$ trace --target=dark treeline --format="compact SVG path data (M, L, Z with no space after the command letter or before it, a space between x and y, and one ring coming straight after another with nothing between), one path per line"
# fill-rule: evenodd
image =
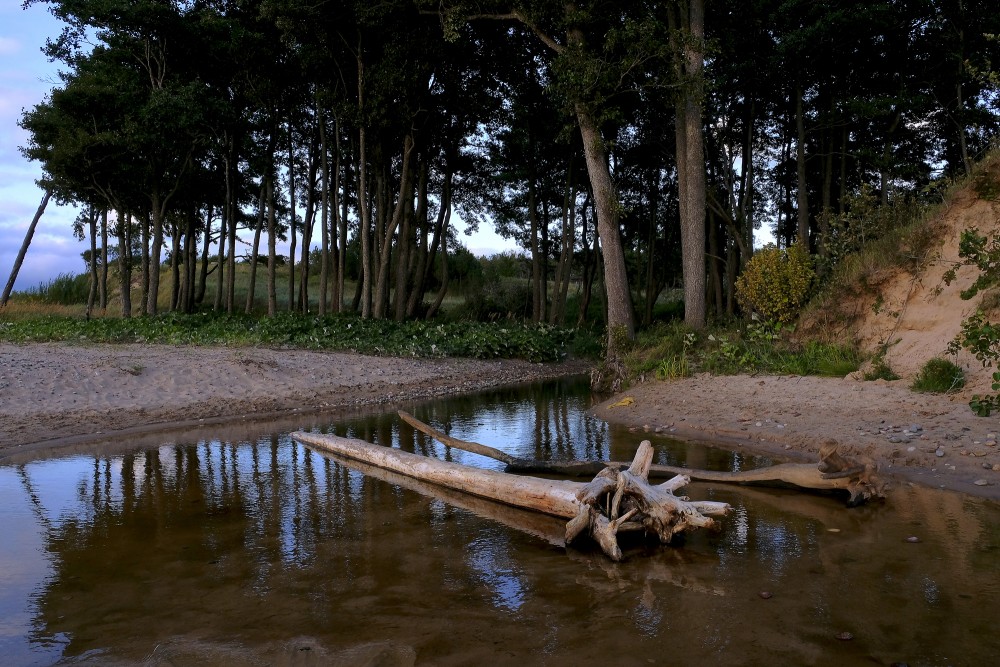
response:
M992 0L680 0L657 2L499 2L252 0L26 0L46 3L67 27L45 47L63 66L62 83L21 121L32 137L24 153L44 165L44 188L83 207L81 227L92 238L110 236L111 252L91 241L92 271L116 261L124 285L138 268L143 313L156 314L162 247L170 253L172 309L191 311L203 304L228 312L252 309L253 302L236 303L236 258L249 259L253 287L258 263L267 267L268 312L276 312L278 290L286 290L291 309L355 310L365 317L405 319L434 316L449 286L448 257L456 250L453 210L469 224L494 225L530 254L533 320L573 324L593 301L603 304L611 343L653 317L654 302L667 287L683 287L686 323L699 328L711 314L734 312L733 284L752 251L755 230L769 224L782 245L801 243L822 257L830 221L864 191L885 202L925 191L934 178L966 172L997 132L996 73L1000 16ZM291 246L287 284L276 284L276 242ZM567 312L570 283L580 293L578 312ZM310 276L319 275L319 294L309 294ZM132 312L127 290L122 290L124 315Z

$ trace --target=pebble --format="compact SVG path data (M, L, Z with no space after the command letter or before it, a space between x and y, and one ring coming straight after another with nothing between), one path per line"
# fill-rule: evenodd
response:
M973 482L977 486L988 486L989 482L985 479L978 479Z
M910 543L918 543L920 542L920 538L916 536L911 536L906 538L906 541Z
M852 633L846 631L839 633L835 636L837 640L846 641L853 640L854 636Z
M938 457L944 457L945 453L943 449L939 448L935 451L935 455Z
M762 591L758 594L760 598L765 600L770 599L773 597L772 593L771 593L767 591Z

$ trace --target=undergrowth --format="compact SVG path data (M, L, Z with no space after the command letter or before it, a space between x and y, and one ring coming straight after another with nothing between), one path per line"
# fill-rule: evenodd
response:
M932 393L949 393L961 389L965 384L965 378L963 370L952 362L942 358L932 358L926 362L912 383L911 387L914 391Z
M778 325L751 322L694 333L679 323L659 325L640 333L635 345L626 358L630 377L638 379L653 377L660 379L672 379L698 372L708 372L721 375L747 373L806 375L841 377L857 370L864 358L856 348L811 341L799 342L792 339L788 330Z
M98 343L148 343L190 345L260 346L346 351L389 356L496 358L520 358L536 362L562 360L570 352L594 347L587 333L557 326L510 323L396 321L367 319L344 315L317 316L283 313L272 318L207 313L188 315L171 313L155 317L83 319L72 317L51 316L0 322L0 341L19 343L59 341Z

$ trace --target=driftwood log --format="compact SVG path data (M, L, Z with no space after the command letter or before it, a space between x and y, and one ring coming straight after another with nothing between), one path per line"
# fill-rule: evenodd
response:
M695 501L674 495L675 491L689 483L689 477L679 475L657 487L649 484L648 473L653 454L652 445L647 441L642 442L632 463L627 469L605 468L589 483L547 479L482 469L434 459L356 439L295 431L291 436L300 442L327 452L419 480L505 504L567 519L565 542L569 544L586 532L590 534L612 560L621 560L622 553L617 540L618 533L638 531L655 534L662 543L669 543L674 535L690 529L716 527L713 517L724 515L730 508L725 502Z
M693 480L740 484L785 485L813 491L846 491L849 495L848 506L857 506L872 499L884 497L887 484L879 477L877 465L869 462L860 462L840 454L836 443L826 442L820 449L820 460L818 464L785 463L752 470L732 472L701 470L654 464L649 465L649 476L656 477L683 475ZM404 411L398 411L400 418L414 428L446 445L505 462L507 473L556 474L570 476L592 476L607 468L622 469L630 464L624 462L570 461L549 461L521 459L489 446L452 437L422 422Z

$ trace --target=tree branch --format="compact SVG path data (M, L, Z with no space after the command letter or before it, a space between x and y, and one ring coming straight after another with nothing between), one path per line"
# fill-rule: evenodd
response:
M548 47L557 53L561 53L566 49L565 45L561 44L543 30L518 10L514 10L508 13L489 13L469 14L464 16L464 21L485 20L514 20L519 22L530 30ZM425 10L421 10L420 14L431 15L441 15L441 11Z

